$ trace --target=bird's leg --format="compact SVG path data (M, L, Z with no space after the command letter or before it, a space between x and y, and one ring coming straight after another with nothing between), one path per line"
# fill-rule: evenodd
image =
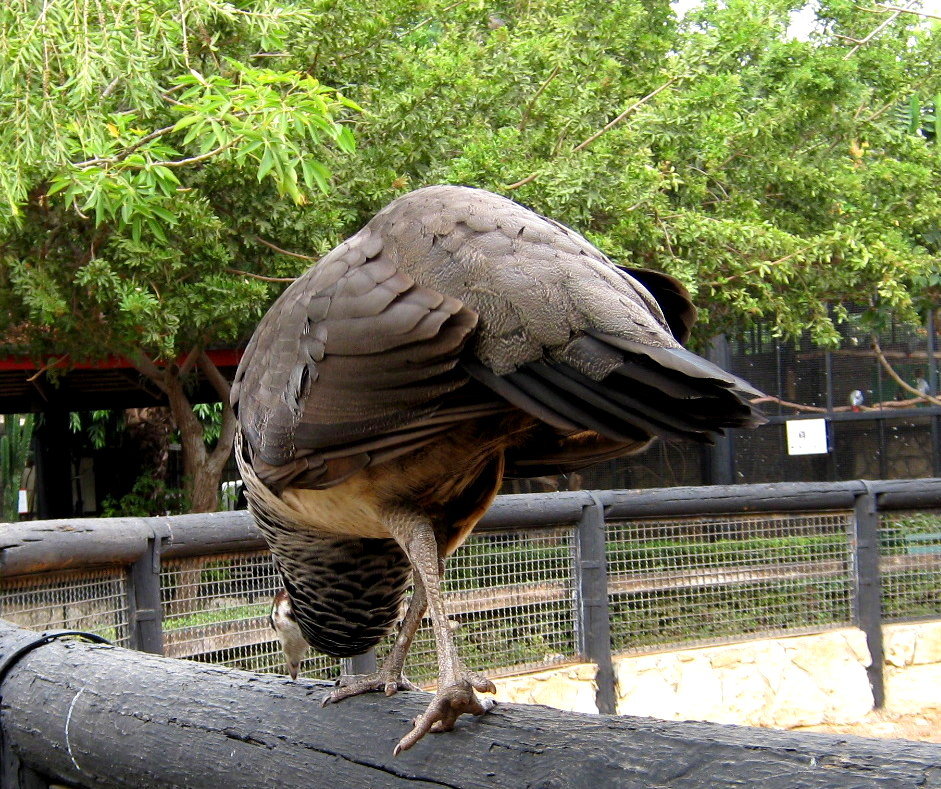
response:
M466 669L457 652L449 622L445 612L440 585L442 564L439 555L439 550L432 526L426 521L413 521L399 526L393 533L411 562L416 575L416 588L419 579L424 588L431 617L437 650L439 674L437 692L425 712L416 718L411 732L401 739L393 751L395 755L411 747L429 731L446 731L452 729L457 718L464 713L480 715L492 708L496 702L489 699L481 703L474 690L493 693L496 689L490 680Z
M363 676L341 677L340 686L329 693L323 700L323 706L369 691L382 691L388 696L394 695L398 690L421 690L404 676L403 669L408 650L426 609L426 597L425 590L420 578L415 574L413 592L404 617L400 625L398 634L392 649L377 672Z

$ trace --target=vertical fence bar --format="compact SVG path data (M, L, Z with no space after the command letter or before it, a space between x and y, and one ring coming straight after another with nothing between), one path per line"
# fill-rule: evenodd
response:
M378 663L375 649L374 648L362 654L347 658L342 658L342 672L346 675L369 674L376 672L378 669Z
M717 437L714 444L704 449L705 471L703 482L706 484L727 485L735 483L735 457L733 443L733 434ZM732 355L727 335L721 334L712 338L708 347L707 358L722 368L731 371L732 363Z
M926 344L927 360L927 368L926 372L928 385L928 393L933 396L937 396L939 389L938 370L936 354L937 350L935 317L934 308L928 308L926 320L927 338ZM932 453L932 472L934 476L941 476L941 417L933 414L930 418L930 429Z
M127 582L129 637L131 648L156 654L163 654L162 610L160 592L160 549L163 539L155 536L148 540L148 548L141 557L129 567Z
M876 495L870 490L856 497L854 508L855 561L854 576L855 584L854 605L857 624L864 631L872 663L867 670L872 691L875 708L882 708L885 703L884 674L884 653L882 628L879 523Z
M605 525L603 504L590 492L593 503L584 505L581 518L575 534L575 578L577 647L582 657L598 665L596 702L599 713L612 714L616 711L615 679L612 656L605 546Z

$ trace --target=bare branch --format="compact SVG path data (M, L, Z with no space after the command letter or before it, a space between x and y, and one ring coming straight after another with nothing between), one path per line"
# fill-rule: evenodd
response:
M44 365L34 374L27 378L28 382L32 383L34 382L50 369L59 365L68 360L69 354L64 355L64 356L53 358Z
M103 99L109 97L117 87L120 83L121 75L117 75L109 84L102 93L101 98Z
M220 470L228 459L234 439L237 422L230 401L231 385L204 351L199 357L198 361L200 369L218 394L223 405L223 416L219 439L214 449L209 455L208 462Z
M877 337L874 333L871 337L873 350L880 364L893 380L904 390L912 394L917 398L935 405L941 406L941 399L922 392L904 381L898 374L887 359L882 350Z
M514 190L531 182L537 178L541 174L537 171L522 179L503 188L507 191L511 191Z
M620 114L601 129L573 148L573 153L582 150L616 125L622 121L631 113L679 80L683 78L683 74L673 77L665 83L654 90L631 105Z
M237 135L236 137L212 150L203 154L178 160L170 160L153 162L151 166L161 166L170 168L186 166L195 163L209 159L232 147L238 143L243 139L243 135Z
M678 75L671 78L665 83L635 102L602 128L584 140L573 148L571 153L578 153L616 125L623 121L628 115L652 99L664 90L685 77L687 75ZM506 191L512 191L538 178L541 172L537 171L522 179L502 188Z
M866 36L862 39L857 41L855 46L843 56L843 60L847 60L861 48L889 26L902 13L915 4L919 0L911 0L905 7L891 12L890 16L880 24Z
M201 354L203 354L203 348L199 345L195 345L190 351L179 369L178 374L181 377L185 377L192 369L197 362Z
M423 26L432 22L435 21L435 17L428 17L415 25L404 33L399 35L400 37L419 29ZM441 9L439 13L444 13L467 1L468 0L457 0L449 5Z
M138 371L152 381L165 395L169 396L170 392L166 382L164 372L142 351L138 350L131 358L131 362Z
M231 385L222 374L214 363L204 351L200 350L196 358L197 364L224 404L228 404Z
M242 270L233 268L226 268L226 272L234 274L244 276L269 282L284 282L289 283L294 281L298 278L290 277L273 277L256 274Z
M527 104L518 126L519 131L523 131L528 121L531 112L536 102L552 81L557 76L560 71L560 65L557 64Z
M319 258L306 255L290 251L282 248L258 236L253 236L252 239L282 254L297 258L317 262Z
M72 165L79 169L86 169L89 167L115 163L125 158L147 143L170 132L175 128L175 124L154 131L146 135L131 145L124 149L113 157L99 157L81 162L76 163Z
M884 3L877 3L877 8L874 9L857 7L864 11L872 13L876 13L880 14L895 11L901 13L905 13L918 16L923 18L934 19L941 19L941 15L934 14L919 10L891 5Z
M846 412L855 410L864 411L877 411L887 409L896 409L912 407L924 402L924 398L919 393L919 397L905 400L894 400L875 403L870 406L865 405L855 406L837 406L831 409L792 402L775 396L765 396L750 400L751 404L758 405L769 403L774 403L800 412L823 413Z

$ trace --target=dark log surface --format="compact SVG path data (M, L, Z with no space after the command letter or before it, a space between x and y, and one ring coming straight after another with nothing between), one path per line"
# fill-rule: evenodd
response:
M1 687L0 718L5 742L24 764L43 774L81 786L188 787L399 787L421 785L456 787L709 787L788 787L941 787L941 746L850 737L772 731L704 723L676 723L625 717L577 715L535 706L501 705L483 718L462 718L454 732L427 736L411 750L393 759L392 748L427 702L427 694L401 693L392 699L374 693L321 709L326 684L258 675L62 639L29 652L13 665ZM0 662L32 635L0 620Z

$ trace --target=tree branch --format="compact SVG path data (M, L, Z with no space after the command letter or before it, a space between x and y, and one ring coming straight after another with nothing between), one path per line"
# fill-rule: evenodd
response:
M857 41L855 46L843 56L843 60L847 60L861 48L875 37L891 24L898 16L917 2L919 0L910 0L906 7L893 11L889 17L880 24L866 36L862 39Z
M803 412L822 413L848 412L856 409L860 411L876 411L888 409L897 409L911 407L925 401L920 392L918 397L898 401L894 400L875 403L871 405L849 406L837 406L831 409L788 401L775 396L765 396L750 400L750 404L757 405L772 403Z
M294 281L298 278L290 277L273 277L256 274L238 269L230 268L226 268L226 272L270 282L285 282L289 283Z
M258 236L253 236L252 239L282 254L297 258L316 262L321 258L318 258L290 251L282 248Z
M178 375L182 377L186 376L192 369L199 359L200 355L204 353L202 347L199 345L195 345L190 351L179 369Z
M223 405L222 423L219 438L214 449L209 455L208 462L220 471L229 457L234 440L237 422L234 411L230 404L231 387L229 383L206 353L202 352L199 356L198 363L201 370L220 397Z
M234 146L243 139L243 135L238 135L231 140L206 153L178 160L167 160L154 162L149 166L161 166L170 168L186 166L192 164L209 159Z
M918 16L923 18L934 19L941 19L941 15L934 14L923 11L891 5L884 3L877 3L877 8L872 9L868 8L864 8L857 6L861 10L868 12L881 14L894 11L901 13L905 13Z
M622 121L631 113L638 108L643 105L676 82L683 78L684 74L673 77L665 83L654 90L631 105L615 118L595 133L574 148L572 152L577 152L585 148L609 130Z
M679 80L684 79L686 75L678 75L671 78L665 83L632 104L609 123L574 147L570 153L576 153L582 150L623 120L630 114ZM536 171L519 181L504 187L504 191L511 191L531 182L540 176L541 171Z
M518 126L519 131L523 131L528 121L531 112L537 100L560 71L560 65L557 64L552 70L550 74L542 84L527 104Z
M537 171L522 179L503 188L507 191L512 191L533 181L541 174Z
M169 396L169 391L165 379L164 372L142 351L139 350L130 357L131 362L138 371L156 384L163 394Z
M79 169L86 169L89 167L115 163L125 158L147 143L170 132L175 128L175 124L154 131L146 135L114 156L112 157L99 157L81 162L76 163L72 165Z
M871 337L873 350L880 364L893 380L904 390L912 394L917 398L930 403L934 405L941 406L941 399L922 392L917 389L906 382L901 378L886 358L882 350L877 337L874 333Z
M229 397L231 389L230 384L222 374L214 363L204 351L200 350L196 360L199 367L224 404L229 402Z

